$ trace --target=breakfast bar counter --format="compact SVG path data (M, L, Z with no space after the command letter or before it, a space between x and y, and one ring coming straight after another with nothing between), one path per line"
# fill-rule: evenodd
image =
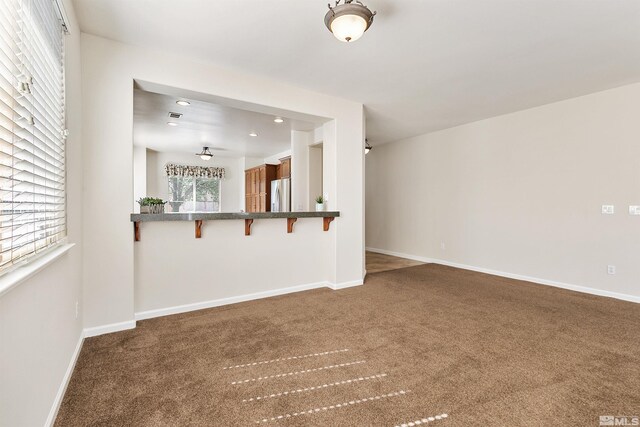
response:
M294 223L300 218L323 218L323 230L328 232L330 224L335 218L340 216L340 211L301 211L299 212L257 212L253 213L243 212L211 213L173 213L151 214L141 214L131 213L131 220L134 225L134 235L135 241L140 241L140 223L145 222L184 221L194 221L195 225L195 237L200 239L204 221L223 220L245 220L245 235L249 236L251 233L251 226L254 220L261 219L287 219L287 233L292 233Z

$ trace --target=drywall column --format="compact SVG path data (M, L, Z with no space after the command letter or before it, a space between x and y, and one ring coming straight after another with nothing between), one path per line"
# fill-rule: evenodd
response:
M308 191L308 147L313 135L308 132L300 131L291 131L291 144L292 148L291 161L291 211L309 211L307 189Z
M147 147L135 146L133 148L133 158L134 166L133 164L134 176L134 199L133 206L134 212L139 212L140 208L139 204L135 202L147 195Z
M323 189L325 201L325 208L328 210L336 210L338 205L336 198L337 188L337 169L336 146L336 125L335 120L323 124L323 136L324 140L323 151ZM339 261L337 254L334 261L335 265L332 274L328 280L333 283L338 283L337 269L337 265Z
M328 210L335 210L337 205L335 197L337 192L337 171L336 126L335 121L331 121L323 124L323 189L325 201L325 208Z
M329 196L333 198L333 205L329 197L329 209L333 206L349 206L349 210L344 219L337 224L336 245L336 287L344 287L362 283L365 267L365 247L354 244L356 242L364 242L364 145L365 125L364 108L350 111L346 118L351 123L358 123L358 129L341 129L337 120L329 123L322 131L325 139L324 150L329 151L328 155L323 154L323 164L327 165L326 161L330 161L329 167L324 166L326 173L331 164L335 165L335 178L323 176L323 184L330 183L328 187L324 187L324 191L329 188ZM333 143L327 145L328 140ZM362 215L362 221L358 220ZM354 218L349 217L354 214ZM360 277L356 279L359 273Z
M309 209L313 210L315 206L315 198L323 194L322 187L323 168L322 159L323 151L322 144L317 144L308 146L308 189L307 193L308 197Z
M84 164L84 191L83 210L92 214L84 220L84 266L83 273L84 295L84 327L97 328L104 332L134 327L133 247L132 226L128 222L133 196L133 79L127 66L122 65L136 60L109 44L92 43L97 39L83 33L81 39L83 114Z

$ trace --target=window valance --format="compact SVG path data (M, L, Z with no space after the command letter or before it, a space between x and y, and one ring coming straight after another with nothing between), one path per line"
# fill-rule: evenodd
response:
M211 178L225 179L225 169L221 167L209 167L195 166L172 164L170 163L165 166L166 176L192 177Z

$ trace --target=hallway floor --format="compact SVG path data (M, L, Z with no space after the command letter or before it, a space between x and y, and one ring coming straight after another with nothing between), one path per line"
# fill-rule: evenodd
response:
M425 264L422 262L378 253L367 251L366 254L366 269L368 274L371 274L386 271L394 270L402 268L415 266Z

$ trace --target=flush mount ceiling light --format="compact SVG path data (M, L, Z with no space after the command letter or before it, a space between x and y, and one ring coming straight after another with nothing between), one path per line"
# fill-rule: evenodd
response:
M376 12L372 12L358 0L344 0L343 4L340 4L341 0L337 0L333 9L329 3L329 10L325 16L325 24L338 40L345 42L351 42L359 39L371 25Z
M205 147L207 146L203 147L203 151L200 153L195 154L200 157L203 160L210 160L213 156L213 155L209 149L209 147Z
M176 126L178 126L178 123L174 122L167 122L167 125L175 127Z
M275 117L274 120L274 122L279 124L285 122L283 121L285 120L280 117Z
M368 139L365 139L365 155L369 153L372 149L373 147L368 143Z
M179 100L175 102L177 103L176 104L180 105L181 106L189 106L190 104L191 103L185 100Z
M249 132L249 136L253 137L257 137L259 135L255 132L251 132L250 134Z

